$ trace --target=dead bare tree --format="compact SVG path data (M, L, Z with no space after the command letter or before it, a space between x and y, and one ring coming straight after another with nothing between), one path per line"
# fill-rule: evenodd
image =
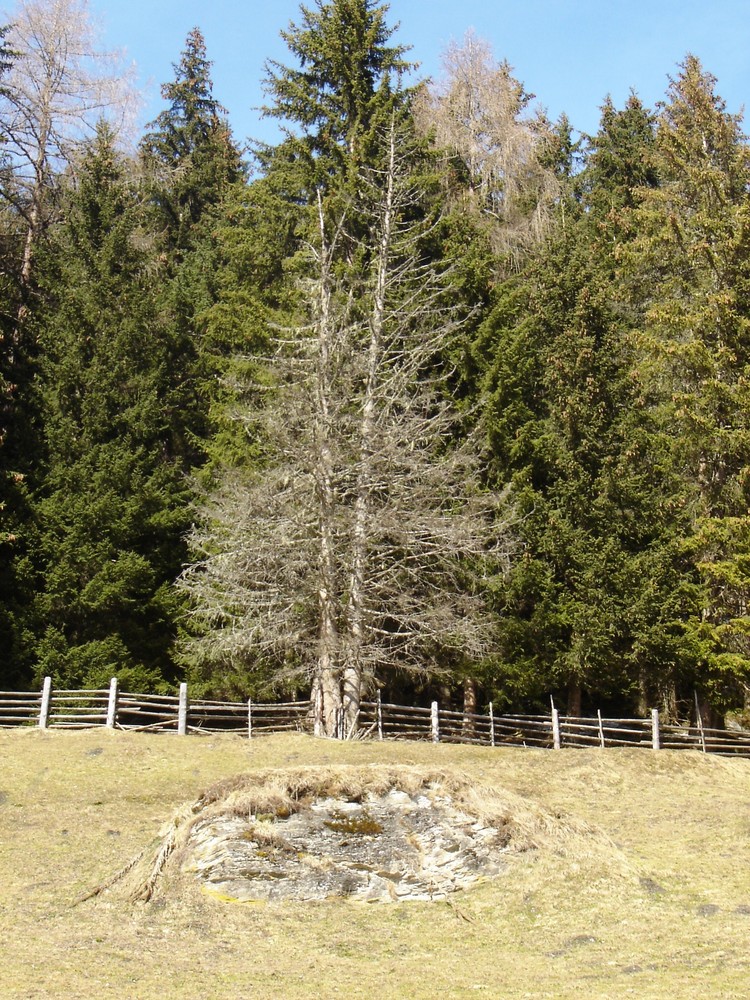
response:
M553 171L541 163L551 129L544 113L528 114L532 97L514 77L507 62L496 63L489 44L469 31L461 44L450 44L443 55L444 79L435 85L424 87L416 104L416 119L421 132L432 137L435 147L460 160L466 170L468 202L494 223L490 229L503 249L511 249L537 239L546 231L551 207L559 194L559 187Z
M310 247L311 273L306 290L306 323L275 333L275 354L268 360L276 382L244 416L250 428L271 446L268 462L251 477L232 472L209 501L191 542L199 559L186 570L181 583L190 593L202 636L192 646L192 655L215 664L271 664L278 678L301 671L310 679L320 732L356 731L360 701L367 686L389 668L434 671L449 662L450 650L468 659L483 657L492 647L493 621L483 598L481 578L505 571L511 544L505 499L482 489L475 439L461 432L447 389L445 351L462 324L445 299L447 275L420 254L428 222L413 222L419 199L394 127L386 139L383 166L362 176L358 202L332 224L318 201L318 236ZM356 212L362 264L335 269L339 244L356 239L346 222Z
M22 220L24 229L20 279L23 292L30 286L35 245L50 218L55 177L72 164L81 142L92 136L98 122L105 118L117 133L129 122L136 102L132 70L124 65L119 53L101 51L86 0L22 0L10 15L10 29L6 38L13 59L0 91L0 140L11 169L11 181L2 191ZM16 333L17 338L26 306L22 302Z

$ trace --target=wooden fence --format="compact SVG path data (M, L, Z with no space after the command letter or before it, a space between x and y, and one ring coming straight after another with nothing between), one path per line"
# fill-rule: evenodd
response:
M491 705L486 714L471 714L440 709L436 702L429 708L399 706L378 702L368 702L362 704L359 729L380 739L395 738L494 746L517 746L554 749L591 747L608 748L620 747L681 750L690 749L725 755L750 757L750 732L708 729L699 724L691 726L663 725L655 709L648 719L615 719L563 717L555 708L549 716L525 716L495 715Z
M53 689L50 678L46 678L41 693L0 692L0 727L29 725L41 728L88 728L98 726L133 731L171 731L179 734L198 733L240 732L251 735L255 732L271 732L308 729L309 702L263 704L223 702L199 699L188 700L187 685L181 684L177 695L163 695L121 692L116 679L112 679L108 689L74 691Z
M708 729L699 722L691 726L663 725L655 709L649 719L566 718L553 708L549 716L496 715L491 704L485 714L474 714L441 709L435 701L428 707L402 706L385 703L379 699L361 704L357 738L398 739L494 746L513 746L556 749L579 747L617 748L622 747L680 750L691 749L715 754L750 757L750 732ZM0 727L33 726L40 728L88 728L98 726L133 731L170 731L180 734L238 732L248 735L286 731L313 731L309 701L267 704L227 702L188 698L187 684L181 684L177 695L122 693L115 678L107 689L69 691L54 689L50 678L45 679L41 693L0 692Z

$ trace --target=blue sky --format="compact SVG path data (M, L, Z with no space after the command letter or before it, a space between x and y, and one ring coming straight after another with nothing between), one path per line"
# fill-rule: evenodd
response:
M596 131L601 103L609 92L620 107L633 87L650 106L663 97L670 76L688 51L694 52L718 79L718 90L733 112L750 100L750 0L650 0L526 0L522 3L481 0L391 0L391 22L401 22L398 40L413 47L412 57L421 63L421 75L435 76L440 74L440 53L452 39L460 40L470 27L492 44L497 59L507 58L527 90L533 92L554 119L564 110L577 130ZM126 49L128 58L136 62L146 95L144 121L160 111L159 84L172 78L171 64L178 59L187 33L195 24L202 29L214 67L215 95L228 109L236 138L273 138L273 124L260 121L255 109L262 100L263 63L268 56L286 61L286 50L278 34L300 11L297 0L89 0L92 13L103 21L105 44Z

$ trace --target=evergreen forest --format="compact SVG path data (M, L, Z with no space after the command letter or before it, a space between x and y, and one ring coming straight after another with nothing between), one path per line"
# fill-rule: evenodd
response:
M474 33L446 49L442 79L421 82L387 5L376 0L312 0L282 32L288 58L266 63L264 114L280 123L278 143L241 145L213 88L211 61L200 29L191 30L161 91L163 111L135 135L132 85L114 58L98 50L83 0L21 0L0 37L0 689L28 690L47 675L66 688L102 688L115 674L130 691L167 691L184 679L205 698L312 698L321 731L333 732L338 717L356 732L360 700L380 691L390 701L531 713L548 710L550 696L574 716L600 709L632 717L656 707L672 722L700 713L712 725L750 710L750 150L740 116L729 112L709 71L693 53L665 71L665 99L652 110L633 92L622 108L603 96L598 134L580 136L566 116L550 121L509 67Z

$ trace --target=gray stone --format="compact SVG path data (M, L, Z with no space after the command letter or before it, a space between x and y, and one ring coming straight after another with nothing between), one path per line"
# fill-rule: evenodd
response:
M373 901L445 899L448 894L502 871L505 842L500 833L457 808L445 794L411 796L405 792L393 790L381 797L367 796L360 802L328 798L315 801L290 817L221 817L198 822L192 830L188 866L211 891L238 901L285 899L311 900L337 896Z

